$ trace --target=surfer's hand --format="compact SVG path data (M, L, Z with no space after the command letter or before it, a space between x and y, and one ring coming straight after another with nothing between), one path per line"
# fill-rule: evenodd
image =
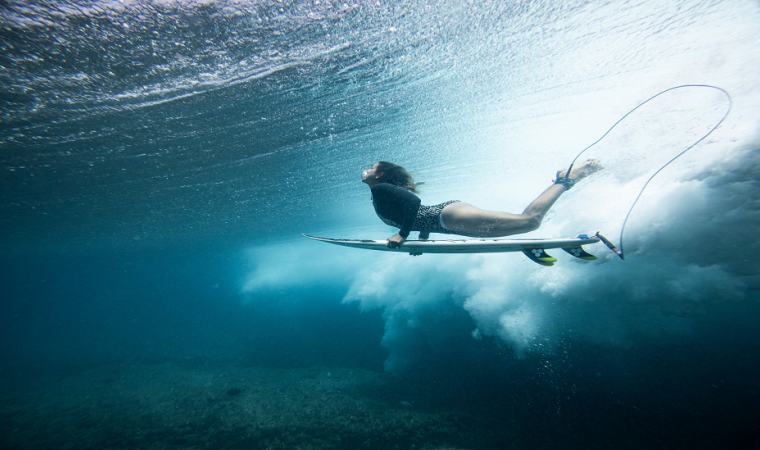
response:
M398 234L388 239L386 246L390 248L400 248L403 243L406 239Z

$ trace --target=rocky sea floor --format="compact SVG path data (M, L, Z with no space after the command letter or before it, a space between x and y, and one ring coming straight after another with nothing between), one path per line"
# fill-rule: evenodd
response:
M712 386L709 391L687 391L688 399L672 391L659 402L639 398L636 405L602 400L588 392L566 401L525 377L515 377L499 387L477 382L480 392L464 382L443 384L433 376L416 383L379 371L340 367L279 368L164 364L117 364L27 379L0 378L0 450L13 449L150 449L294 449L377 450L605 449L760 449L753 390L734 393L749 396L746 406L729 393Z
M453 449L472 438L461 434L467 418L456 412L424 411L397 394L393 387L395 382L390 375L366 370L333 368L281 369L244 368L189 368L174 364L154 365L115 365L22 383L2 383L0 390L0 449L104 449L108 448L181 449L217 448L222 449Z

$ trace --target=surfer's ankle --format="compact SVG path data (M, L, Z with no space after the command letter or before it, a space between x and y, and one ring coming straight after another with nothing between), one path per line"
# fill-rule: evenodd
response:
M560 175L561 171L558 171L555 179L554 182L555 185L560 185L564 187L566 191L570 189L575 185L575 181L565 176Z
M565 185L569 189L573 187L577 182L587 177L593 173L604 168L599 162L593 159L589 159L578 164L571 166L568 173L568 169L563 169L557 172L555 183Z

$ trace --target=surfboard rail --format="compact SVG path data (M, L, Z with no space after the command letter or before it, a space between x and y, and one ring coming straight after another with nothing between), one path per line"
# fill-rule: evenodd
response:
M597 257L586 252L581 246L600 242L599 238L582 234L574 238L558 239L456 239L448 240L406 240L400 248L387 247L387 240L363 240L341 239L319 237L302 234L307 238L336 245L362 249L403 253L407 253L413 256L417 256L426 253L445 253L449 254L523 252L529 259L539 264L549 266L553 265L557 260L546 253L547 249L562 249L574 257L585 260L596 260Z

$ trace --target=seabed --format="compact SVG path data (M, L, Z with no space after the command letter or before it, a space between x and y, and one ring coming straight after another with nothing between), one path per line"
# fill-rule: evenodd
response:
M222 449L388 449L405 448L449 450L448 442L455 441L462 417L454 413L428 412L417 410L413 404L394 394L391 375L365 370L330 368L289 369L233 368L187 368L174 364L153 365L113 365L89 370L63 377L53 377L20 386L3 383L0 393L0 448L102 449L109 448L173 449L217 448Z

